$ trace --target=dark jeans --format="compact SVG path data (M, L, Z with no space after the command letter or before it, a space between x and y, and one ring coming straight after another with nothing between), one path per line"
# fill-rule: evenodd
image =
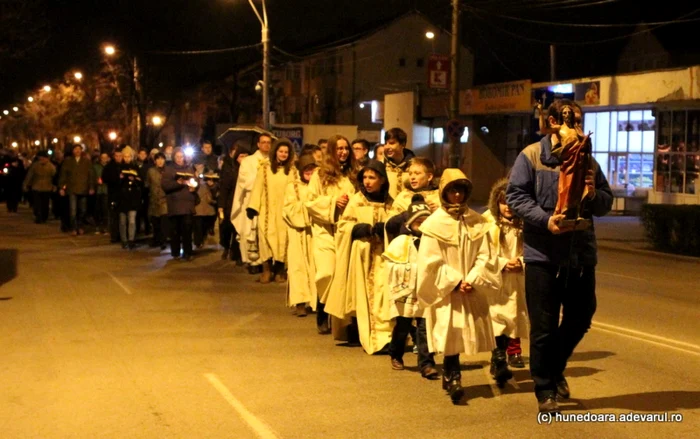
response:
M18 212L18 206L20 202L22 196L22 192L18 190L12 189L6 190L6 203L8 212Z
M224 220L220 221L219 229L220 239L220 245L225 249L230 250L230 258L233 260L242 260L240 249L240 246L236 238L237 233L230 219L225 218Z
M143 222L144 228L144 234L149 235L151 232L151 223L149 220L148 212L149 206L149 198L147 190L142 199L141 208L137 211L136 224L136 232L137 234L141 232L141 226Z
M168 236L169 228L169 220L167 215L160 216L150 216L153 232L153 245L156 246L164 245L166 242L166 237Z
M596 308L595 283L595 267L591 266L572 268L560 267L549 264L528 263L525 272L527 306L531 326L530 337L530 369L535 385L535 394L539 398L556 391L556 383L562 376L568 360L576 346L590 327ZM561 324L559 318L561 309Z
M70 218L70 223L71 229L77 231L83 227L84 227L86 211L87 211L87 195L69 194Z
M95 197L95 206L94 215L95 223L97 230L101 232L106 230L108 225L109 211L109 203L107 194L97 194Z
M404 317L396 317L396 320L392 335L389 351L391 358L401 360L403 359L407 337L411 331L413 319ZM427 366L435 366L433 354L429 352L427 339L426 322L424 318L416 318L417 328L416 332L417 340L414 340L418 349L418 366L421 369Z
M119 212L116 205L116 201L109 201L109 225L110 239L112 243L120 242L119 217Z
M214 226L216 219L216 215L210 216L195 216L193 224L194 236L194 245L198 247L204 243L208 234L210 228Z
M457 355L447 356L444 357L443 370L443 375L447 377L461 378L461 371L459 355L458 353Z
M45 192L33 191L33 210L35 218L38 223L44 223L48 220L49 214L49 203L51 196L52 192Z
M187 257L192 255L192 238L193 216L191 215L177 215L169 216L170 224L171 240L170 244L172 257L179 257L181 249L182 248L183 257Z

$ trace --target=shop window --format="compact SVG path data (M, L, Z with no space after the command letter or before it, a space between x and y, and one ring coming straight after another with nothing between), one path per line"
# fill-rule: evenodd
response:
M700 182L699 178L700 170L700 111L675 110L658 112L658 128L659 132L656 159L655 191L662 192L692 194L700 194Z

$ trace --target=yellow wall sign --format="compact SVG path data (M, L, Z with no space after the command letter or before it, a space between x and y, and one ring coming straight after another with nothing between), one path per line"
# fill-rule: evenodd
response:
M507 113L520 112L528 112L532 111L531 93L531 80L524 80L504 83L489 84L466 90L460 91L459 113L463 115L474 114Z

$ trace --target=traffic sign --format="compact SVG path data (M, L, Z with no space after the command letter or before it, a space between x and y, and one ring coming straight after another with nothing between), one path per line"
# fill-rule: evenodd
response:
M450 82L450 72L451 68L450 63L450 57L446 55L440 55L434 54L429 56L428 67L428 84L429 88L438 89L448 89Z
M449 138L456 140L460 139L464 133L465 128L463 124L460 120L453 119L453 120L448 121L446 128L447 128L447 133Z

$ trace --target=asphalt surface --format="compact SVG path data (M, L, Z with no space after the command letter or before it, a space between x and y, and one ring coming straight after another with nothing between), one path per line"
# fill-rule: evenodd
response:
M406 371L392 371L387 356L367 356L361 349L335 345L329 337L316 334L314 316L297 318L285 306L285 288L281 285L259 285L252 276L222 260L212 245L190 262L170 262L168 252L143 247L131 252L106 243L107 237L90 235L73 237L57 232L57 222L35 226L26 207L12 217L3 210L0 214L0 356L0 438L234 438L543 437L628 438L695 437L700 429L700 326L698 322L700 273L697 263L665 260L660 256L601 250L598 272L598 309L593 327L571 359L567 373L573 399L562 405L566 414L680 413L683 422L555 422L551 425L540 425L528 370L517 370L515 379L499 390L488 377L487 354L462 358L465 405L453 406L440 387L440 382L423 380L415 368L415 355L406 353Z

